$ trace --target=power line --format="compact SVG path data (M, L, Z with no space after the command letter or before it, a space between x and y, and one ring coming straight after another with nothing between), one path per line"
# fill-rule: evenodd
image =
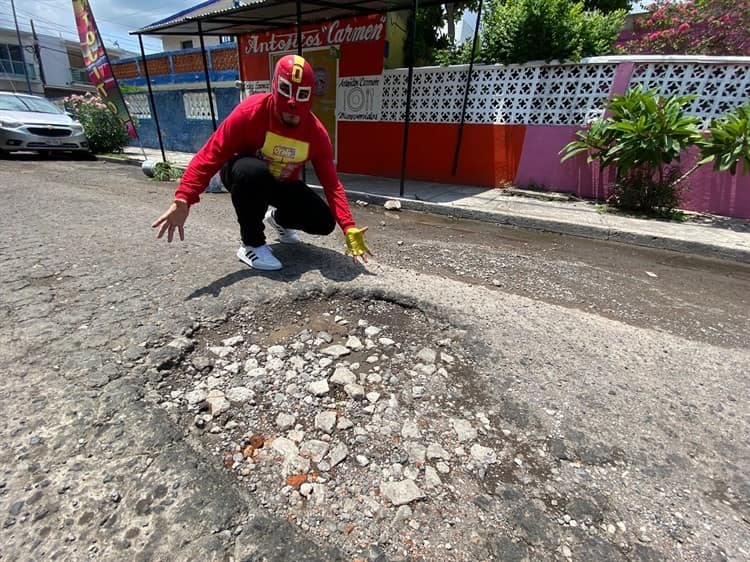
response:
M77 30L71 30L70 27L24 10L18 10L18 13L27 18L32 19L38 24L38 28L43 32L58 35L66 36L72 40L78 40L78 35ZM98 25L100 34L104 40L105 36L110 42L117 41L119 45L123 46L137 52L139 45L138 41L129 35L102 29L102 27ZM157 52L161 50L157 39L145 39L145 45L149 51L153 51ZM107 20L100 20L95 17L96 22L102 21L125 28L129 28L129 26ZM19 22L19 26L26 32L30 32L30 25ZM1 15L0 20L5 19ZM130 11L133 14L139 13ZM13 23L8 20L8 24Z
M50 35L55 37L60 36L69 40L78 41L79 39L77 32L68 30L62 26L55 26L42 21L37 25L38 31L45 35ZM120 48L130 48L130 50L137 51L138 43L134 38L111 33L107 30L103 30L99 28L100 35L110 43L116 40L120 44ZM149 51L158 52L161 50L157 39L151 39L152 44L149 46L149 39L145 39L145 46ZM0 15L0 24L7 24L9 28L13 26L13 22ZM26 33L31 33L30 26L19 22L19 27Z

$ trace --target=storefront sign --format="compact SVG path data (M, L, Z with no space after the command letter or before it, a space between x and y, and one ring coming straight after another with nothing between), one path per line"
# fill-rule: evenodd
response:
M354 18L329 22L313 27L304 27L302 33L302 49L308 49L336 45L369 42L383 40L385 36L385 18L382 17L375 21L371 18ZM245 55L256 55L275 52L296 51L298 47L297 34L296 30L281 32L269 32L244 36L242 51Z
M336 94L336 112L338 120L361 121L376 121L380 119L382 96L382 84L380 75L373 76L347 77L338 79Z

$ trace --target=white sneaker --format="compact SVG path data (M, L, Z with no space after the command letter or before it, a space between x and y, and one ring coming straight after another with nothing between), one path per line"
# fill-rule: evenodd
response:
M283 227L276 222L274 216L274 211L270 208L265 215L265 219L271 227L275 229L278 235L279 241L286 244L296 244L301 242L298 234L296 230Z
M268 271L279 270L282 268L282 264L273 254L269 246L264 244L258 247L254 247L241 245L236 254L239 260L246 264L250 267L255 269Z

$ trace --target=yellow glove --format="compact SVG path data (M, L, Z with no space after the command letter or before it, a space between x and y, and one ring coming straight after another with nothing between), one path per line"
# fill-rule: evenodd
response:
M364 234L367 229L367 226L361 229L354 227L347 229L345 234L346 242L346 255L352 255L356 261L356 257L361 257L365 262L367 262L365 254L373 255L364 240Z

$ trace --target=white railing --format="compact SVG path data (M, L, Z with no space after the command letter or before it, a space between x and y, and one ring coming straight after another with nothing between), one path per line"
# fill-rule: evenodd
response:
M124 94L124 98L130 113L134 117L144 119L151 119L151 110L147 94L143 93L136 93L134 94Z
M187 92L183 93L183 100L186 119L211 119L212 116L208 93L204 92ZM215 94L212 93L212 99L211 103L213 103L214 115L218 115Z
M529 63L521 65L480 65L474 66L464 122L478 124L581 125L602 114L605 101L615 92L622 93L629 86L641 85L664 94L697 95L688 112L701 118L704 124L750 99L750 57L656 56L614 56L585 59L579 63ZM385 70L380 76L338 78L336 112L338 120L389 121L402 122L405 117L408 69ZM414 69L411 103L411 121L426 123L459 123L461 116L468 65L445 67L427 67ZM244 95L269 89L269 81L241 82Z

